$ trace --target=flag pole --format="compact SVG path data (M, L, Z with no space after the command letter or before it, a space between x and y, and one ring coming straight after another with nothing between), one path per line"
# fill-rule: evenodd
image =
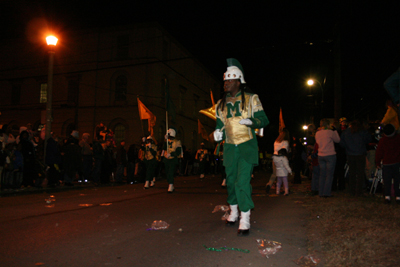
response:
M166 111L166 134L168 131L168 111ZM167 140L167 137L166 138Z
M167 100L168 102L167 95L167 82L168 82L166 78L164 78L165 84L165 100L166 116L166 134L168 131L168 105ZM167 141L167 137L166 135L166 139Z

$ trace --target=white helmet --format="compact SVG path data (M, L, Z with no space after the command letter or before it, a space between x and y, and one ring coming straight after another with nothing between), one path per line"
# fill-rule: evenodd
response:
M227 71L224 74L224 81L227 80L236 79L240 79L240 80L242 84L246 83L244 79L244 76L241 70L236 66L229 66L231 67L227 67Z
M176 136L176 131L174 129L170 128L169 127L167 134L168 132L169 136L174 137Z

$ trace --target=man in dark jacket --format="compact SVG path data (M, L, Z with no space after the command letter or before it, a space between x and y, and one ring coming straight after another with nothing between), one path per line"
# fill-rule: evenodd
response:
M76 174L82 172L82 159L81 148L79 145L79 134L77 131L73 131L63 148L64 155L63 159L64 177L64 182L65 186L73 186L73 182L76 176Z
M127 152L125 148L125 142L123 139L120 143L120 144L117 149L116 158L117 167L116 172L116 182L119 183L123 183L124 170L127 165Z
M22 186L27 187L33 186L35 181L38 179L38 174L36 170L36 158L35 149L33 144L29 138L29 133L26 131L22 131L20 134L20 142L18 145L18 150L22 153L23 157L24 166L23 171L23 179Z
M56 136L55 138L53 134L52 135L47 141L46 150L46 154L45 163L49 168L47 176L48 182L48 186L51 187L55 187L57 183L60 179L60 171L59 167L61 164L61 155L60 151L57 137Z

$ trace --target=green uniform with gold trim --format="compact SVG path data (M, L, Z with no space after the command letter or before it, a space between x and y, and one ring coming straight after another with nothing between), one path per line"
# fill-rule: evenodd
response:
M226 99L224 110L219 109L221 100L218 101L216 113L216 129L223 131L224 149L224 164L226 172L226 182L228 194L227 202L231 205L238 205L240 211L246 212L255 207L251 197L252 189L250 182L253 167L258 165L258 144L255 132L255 129L263 128L270 123L264 111L258 95L245 92L245 107L242 111L242 97L239 91L235 96L231 96L228 92ZM242 119L250 119L253 124L249 126L239 124Z
M164 153L164 157L163 161L165 166L165 170L168 184L174 184L174 177L176 170L177 167L179 163L178 158L183 156L182 155L182 146L180 140L173 139L173 140L168 139L164 144L164 149L163 147Z

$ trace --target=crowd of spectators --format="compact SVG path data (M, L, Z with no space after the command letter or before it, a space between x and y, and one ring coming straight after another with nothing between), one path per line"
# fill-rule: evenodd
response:
M278 156L278 150L285 149L293 175L293 183L300 183L306 175L311 181L311 194L325 198L333 196L332 192L347 189L351 195L362 196L369 193L372 178L381 178L386 203L390 203L391 197L395 197L396 201L400 203L400 191L399 187L400 175L400 140L397 108L391 101L387 101L387 112L381 121L371 122L357 119L350 121L343 117L338 121L331 119L322 119L318 128L312 124L308 126L305 139L291 136L285 127L274 142L274 154L260 153L260 168L273 172L266 186L268 191L273 186L276 176L276 168L272 158ZM123 140L116 143L113 132L101 122L95 129L93 138L88 132L81 135L74 129L68 137L62 138L52 133L45 146L44 130L33 129L31 124L19 127L3 125L0 130L0 140L1 144L0 157L1 190L23 190L30 188L73 186L78 183L92 183L96 185L113 183L122 184L144 183L146 179L146 166L143 150L147 138L143 137L138 144L128 144ZM200 149L194 152L183 145L183 157L179 157L179 165L175 175L179 176L200 175L200 179L209 174L220 174L224 179L223 154L215 155L212 147L206 148L202 142ZM163 163L161 159L162 145L158 143L153 184L156 180L165 176Z
M32 129L32 125L22 126L18 129L4 125L0 128L0 140L1 144L0 157L1 190L25 190L30 188L55 187L65 186L70 187L80 183L92 183L96 185L113 183L118 184L126 184L145 183L146 167L141 151L141 143L127 145L123 139L116 144L113 132L100 123L95 129L93 138L89 133L81 134L74 129L68 137L63 138L51 133L45 146L44 130ZM179 164L176 175L180 176L199 175L199 161L195 159L195 153L183 146L183 157L179 159ZM216 156L210 151L207 156L210 160L206 162L204 168L205 174L216 174L222 172L222 168ZM164 169L161 157L162 143L157 146L155 180L164 177Z

